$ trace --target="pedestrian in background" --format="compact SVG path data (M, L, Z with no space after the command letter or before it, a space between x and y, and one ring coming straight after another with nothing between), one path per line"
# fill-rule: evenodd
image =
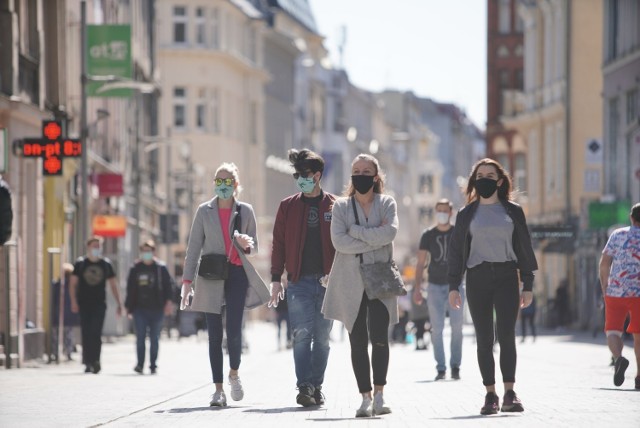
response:
M52 297L53 301L52 320L53 329L52 334L52 354L57 354L59 334L60 314L59 310L60 306L60 293L63 292L63 351L68 361L72 361L72 353L75 352L75 340L74 329L80 325L80 320L78 314L71 311L70 285L70 280L74 267L72 263L63 263L62 268L63 276L53 283L53 288Z
M630 314L630 321L626 331L633 335L635 353L637 368L635 382L635 389L640 389L640 203L636 203L632 208L630 214L631 226L616 229L610 236L601 256L599 271L600 281L605 302L605 330L608 346L615 360L614 365L614 386L621 386L624 382L626 370L630 362L622 356L623 344L622 335L624 331L625 318Z
M425 332L431 333L431 328L426 296L424 294L420 303L416 303L414 298L410 297L411 302L410 317L414 327L415 339L415 351L428 350L428 340L425 340L424 335ZM413 296L413 293L410 293L409 296Z
M223 163L216 170L214 182L215 197L199 206L193 220L188 242L183 272L181 309L190 306L192 310L204 313L209 337L209 357L215 390L210 401L210 406L227 406L227 401L223 386L223 329L222 310L225 305L225 327L230 370L227 378L231 387L230 396L235 401L242 400L244 393L239 374L242 349L242 330L244 309L257 307L269 301L269 290L256 271L247 256L258 252L258 244L255 214L252 206L237 199L242 189L237 166L232 163ZM201 256L210 254L226 255L228 264L228 278L215 280L196 275Z
M94 236L87 240L87 255L78 259L74 265L74 269L70 279L71 312L80 314L83 356L82 361L85 366L85 373L91 372L97 375L101 370L101 361L100 363L102 341L101 336L107 307L106 300L106 285L108 281L112 293L117 303L116 314L119 318L122 312L122 306L114 269L110 260L102 256L102 238Z
M473 166L466 189L467 205L459 211L451 238L448 257L449 299L451 308L462 308L462 299L459 289L465 270L467 299L476 334L478 362L486 391L485 402L481 409L481 415L495 414L500 407L495 385L495 363L493 354L494 334L493 310L496 318L495 325L500 347L500 365L505 390L501 412L522 412L524 408L514 389L516 365L516 350L515 329L519 307L527 307L532 303L533 272L538 268L522 207L511 201L511 178L499 162L486 158L479 161ZM522 294L519 285L520 280L523 284Z
M356 417L366 417L391 413L390 408L386 406L383 394L386 383L389 363L389 343L388 332L390 323L395 324L399 321L397 296L381 299L368 299L360 272L359 263L369 264L380 262L389 262L393 257L393 242L398 230L397 204L394 198L384 193L384 176L376 158L367 154L360 154L353 160L351 168L351 181L343 197L336 200L332 211L331 238L336 250L335 262L329 276L323 311L327 318L341 321L349 333L351 349L351 360L359 392L362 396L362 402L356 413ZM372 346L371 359L368 350L370 342ZM373 371L373 387L370 379ZM355 211L360 222L358 226Z
M536 316L536 300L535 296L534 296L530 305L526 307L520 309L520 317L522 337L521 338L521 342L524 343L527 335L527 324L529 324L534 343L536 339L535 314Z
M292 336L288 311L288 307L286 299L286 289L285 291L285 295L281 302L274 308L276 314L277 336L278 350L281 350L282 338L284 335L286 349L292 349Z
M135 325L137 362L134 371L142 375L145 360L146 348L145 341L148 333L150 345L149 357L151 362L149 367L151 374L155 374L157 370L157 360L159 348L159 339L165 315L171 314L172 308L173 280L164 262L154 256L156 247L154 240L147 240L140 247L140 258L131 268L128 275L125 305L129 316L133 317Z
M11 238L12 230L12 222L13 218L12 201L10 187L0 174L0 247Z
M289 160L295 171L293 177L300 192L286 198L280 202L273 228L271 267L271 295L270 306L276 306L284 297L284 290L281 280L283 273L287 270L287 300L290 323L293 333L293 350L298 392L296 402L305 407L324 404L325 397L321 391L330 350L329 341L332 322L322 315L321 309L326 290L322 282L331 269L335 252L330 232L332 214L331 209L336 196L323 191L321 183L325 163L322 157L308 149L297 150L291 149L288 153Z
M436 202L435 209L436 224L424 231L420 240L416 264L416 278L413 296L413 301L420 305L423 299L422 292L423 273L426 266L428 275L427 300L431 325L431 337L437 373L435 380L443 380L446 376L446 362L443 335L447 311L449 315L449 321L451 329L450 356L451 379L460 380L460 369L462 357L462 348L463 336L462 332L464 315L463 310L465 292L463 284L459 284L458 291L461 297L461 304L459 308L454 308L449 305L449 291L447 273L447 258L450 238L453 232L451 221L453 206L449 199L441 199Z

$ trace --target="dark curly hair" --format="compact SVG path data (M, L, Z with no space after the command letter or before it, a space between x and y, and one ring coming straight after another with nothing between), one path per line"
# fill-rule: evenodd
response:
M325 163L323 158L318 154L308 149L305 148L300 150L294 149L290 149L288 152L288 157L291 164L297 172L304 172L308 169L314 173L319 172L323 173Z

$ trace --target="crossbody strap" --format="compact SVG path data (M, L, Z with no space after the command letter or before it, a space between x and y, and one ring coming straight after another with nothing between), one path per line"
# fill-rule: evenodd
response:
M233 231L236 231L240 232L241 223L240 218L240 209L241 209L240 205L236 203L236 216L234 220L234 226ZM230 261L231 256L231 252L234 246L234 237L233 232L230 236L231 245L230 246L229 252L227 255L227 261Z
M356 225L360 225L356 206L355 197L352 196L351 198L352 206L355 218ZM363 263L363 257L361 253L356 255L359 256L360 260L360 263Z

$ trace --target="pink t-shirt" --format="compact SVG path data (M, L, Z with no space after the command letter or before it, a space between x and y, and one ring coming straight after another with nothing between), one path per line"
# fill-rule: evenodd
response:
M229 254L229 250L232 246L230 237L229 232L229 226L231 214L231 208L218 208L218 212L222 231L225 244L225 254ZM242 266L242 262L239 256L235 247L231 249L230 259L230 263L238 266Z

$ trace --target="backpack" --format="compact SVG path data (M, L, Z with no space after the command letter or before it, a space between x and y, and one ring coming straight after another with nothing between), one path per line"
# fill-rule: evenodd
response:
M11 201L11 193L8 184L0 177L0 245L4 245L10 238L12 234L12 225L13 215Z

